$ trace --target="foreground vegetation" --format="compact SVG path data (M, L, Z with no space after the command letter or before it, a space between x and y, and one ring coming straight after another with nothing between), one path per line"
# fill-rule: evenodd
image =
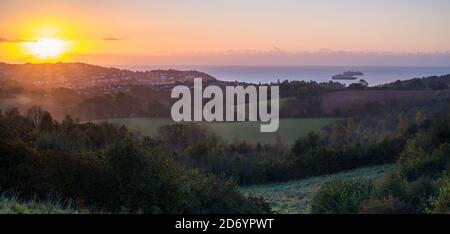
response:
M323 184L336 179L349 179L353 178L364 179L370 179L381 176L386 173L392 171L394 167L393 164L388 164L384 165L362 168L344 172L328 175L313 177L305 179L286 182L251 186L244 187L242 190L243 194L261 197L265 199L270 205L273 212L283 214L296 214L300 213L303 214L310 213L311 199L314 192Z
M440 118L432 120L420 121L422 115L418 114L416 122L400 121L398 131L393 134L399 137L394 151L401 149L397 154L395 166L389 165L371 167L325 176L321 176L290 182L246 187L243 192L248 195L264 197L270 204L274 212L285 213L450 213L450 118L444 119ZM310 136L299 139L293 149L300 147L308 152L308 147L315 144L319 138ZM316 159L322 162L322 168L327 168L326 164L333 164L333 159L324 157L323 147L319 147L320 154L315 155ZM304 168L309 175L314 174L314 163ZM390 151L395 155L389 148L390 143L377 158L382 158ZM338 139L345 141L345 136ZM359 157L364 155L361 150Z
M311 213L446 213L450 213L450 119L436 120L429 126L417 132L414 137L410 138L404 148L396 164L396 169L382 177L373 180L361 179L338 179L324 184L314 193L311 203Z
M157 147L154 140L147 138L138 138L123 128L109 124L75 124L69 117L61 123L54 121L48 112L38 109L30 109L26 117L19 114L15 108L0 115L0 190L17 194L20 201L38 200L43 201L49 200L51 194L55 194L63 200L73 200L75 209L86 208L92 211L139 213L265 213L270 211L262 199L242 197L234 182L216 176L185 168L164 151Z
M79 214L80 212L70 207L70 202L69 204L65 204L59 201L50 201L40 202L35 200L23 201L19 200L14 196L8 196L4 195L0 197L0 214Z

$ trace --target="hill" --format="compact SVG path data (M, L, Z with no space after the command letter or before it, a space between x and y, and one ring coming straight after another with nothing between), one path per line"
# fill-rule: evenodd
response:
M195 77L201 77L206 82L215 82L215 78L205 73L193 70L187 71L171 70L133 71L109 67L105 67L82 63L48 63L34 64L29 63L25 64L0 64L0 87L8 82L13 84L31 86L32 88L49 89L63 87L75 90L82 90L91 88L106 87L110 92L115 91L123 91L127 86L133 85L173 86L178 83L190 82Z
M440 76L433 76L403 80L402 81L398 80L394 82L381 85L375 88L383 89L406 90L437 90L448 89L450 85L450 74Z

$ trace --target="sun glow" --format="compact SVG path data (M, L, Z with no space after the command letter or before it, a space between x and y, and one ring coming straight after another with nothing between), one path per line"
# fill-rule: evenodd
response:
M29 52L30 53L35 56L36 56L40 59L52 59L59 58L63 53L67 51L69 44L69 42L60 39L52 38L39 38L34 41L26 43L26 47Z

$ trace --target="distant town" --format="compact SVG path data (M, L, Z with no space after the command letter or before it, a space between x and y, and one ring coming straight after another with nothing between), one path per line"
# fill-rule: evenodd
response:
M215 78L205 73L196 71L158 70L140 72L110 68L80 63L31 64L26 64L20 65L0 63L0 86L18 84L27 85L31 85L37 88L47 89L58 88L68 88L80 92L90 89L102 89L104 94L110 93L125 92L128 90L130 85L137 85L154 86L164 88L169 88L179 83L186 83L193 80L194 77L200 77L208 82L215 82Z
M8 86L25 87L29 87L46 90L57 88L67 88L75 91L80 94L88 92L100 92L97 94L113 94L121 92L125 93L129 91L131 86L151 86L156 89L169 89L178 84L191 84L194 78L202 78L204 83L213 84L220 86L241 84L244 85L247 83L236 81L232 82L226 81L221 81L210 75L203 72L192 70L187 71L171 70L132 71L115 68L110 68L82 63L72 63L12 64L0 63L0 87ZM338 82L322 82L322 83L298 81L308 86L312 86L327 89L342 89L347 86ZM289 81L277 81L278 85Z

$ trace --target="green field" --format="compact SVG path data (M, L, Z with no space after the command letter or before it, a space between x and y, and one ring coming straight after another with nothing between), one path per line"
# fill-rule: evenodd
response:
M301 118L297 119L281 119L278 132L272 133L260 133L260 122L222 122L200 123L206 125L210 130L227 141L232 142L235 140L244 140L253 143L259 142L264 143L275 143L278 134L284 144L293 144L298 137L306 134L312 131L318 131L323 127L337 120L332 118ZM173 124L175 123L170 119L164 118L121 118L119 119L96 120L95 122L100 122L105 121L116 124L124 125L133 130L140 131L143 135L153 136L159 127L164 125Z
M394 164L389 164L385 165L362 168L346 172L323 176L315 177L283 183L279 183L253 186L246 187L242 188L242 192L247 195L263 197L270 205L274 212L286 214L305 213L309 213L309 203L312 193L323 183L334 179L343 178L365 178L370 179L381 175L394 168Z

